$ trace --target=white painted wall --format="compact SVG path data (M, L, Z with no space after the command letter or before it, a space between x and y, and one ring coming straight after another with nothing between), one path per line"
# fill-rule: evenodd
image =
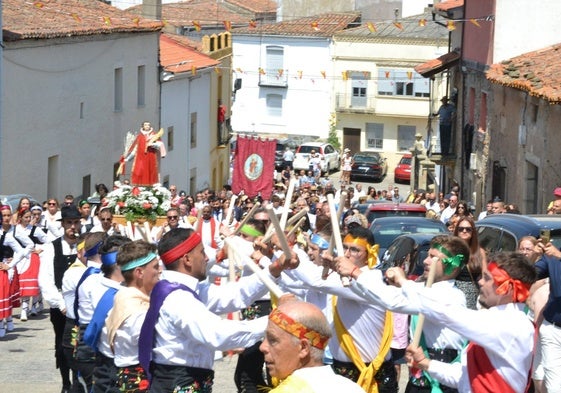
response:
M210 113L211 76L212 70L197 72L195 77L177 75L169 81L162 83L162 126L165 130L170 126L174 126L174 148L163 161L161 167L161 174L162 178L167 175L171 184L176 184L179 190L184 190L192 194L201 189L209 186L211 170L209 163L210 149L210 119L216 119ZM197 143L195 148L191 148L190 114L197 111ZM189 190L189 182L190 172L194 167L197 172L197 190Z
M233 62L234 78L242 78L242 89L237 92L232 111L232 129L237 132L282 133L297 135L310 135L324 138L328 136L331 101L332 68L329 39L305 38L244 36L233 35ZM259 67L266 68L266 49L268 45L284 46L284 71L288 76L288 88L259 86ZM267 115L266 95L270 93L283 94L283 108L281 117ZM326 71L326 79L321 75L321 71ZM302 78L298 78L298 71L302 71Z
M3 86L2 95L3 106L1 151L2 167L2 194L28 193L40 200L47 199L48 157L59 155L58 184L51 185L54 196L60 198L69 193L76 195L82 194L82 176L91 175L92 185L102 182L110 186L113 179L113 166L122 154L124 137L127 131L137 131L143 119L158 125L159 92L157 63L159 32L116 35L90 36L83 39L37 40L26 42L5 42L2 75ZM117 66L123 68L123 110L114 112L114 70ZM146 85L145 106L137 106L137 69L138 65L145 65Z
M524 53L547 47L554 44L558 44L561 40L561 26L559 22L561 13L561 2L557 0L545 0L538 3L530 0L496 0L494 50L493 64Z

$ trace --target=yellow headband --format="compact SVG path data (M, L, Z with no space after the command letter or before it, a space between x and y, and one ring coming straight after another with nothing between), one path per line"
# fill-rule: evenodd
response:
M379 250L379 245L377 244L371 246L366 239L353 237L351 234L347 234L343 240L344 243L350 243L355 244L361 246L365 248L368 254L368 267L371 269L375 267L377 263L377 257Z
M300 323L295 321L291 317L281 312L278 308L269 313L269 320L286 332L300 339L306 338L312 346L322 350L324 350L330 337L323 336L318 332L307 327Z
M77 251L80 251L84 249L85 247L85 240L83 240L77 244Z

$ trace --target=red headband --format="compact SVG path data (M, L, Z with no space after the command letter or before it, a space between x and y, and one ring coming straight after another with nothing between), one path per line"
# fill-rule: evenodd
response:
M0 211L8 210L11 211L11 207L8 205L1 205L0 207Z
M489 263L487 268L493 277L495 283L497 287L496 292L499 295L503 295L507 293L509 289L509 284L512 284L513 294L513 302L525 302L529 295L529 291L530 285L523 283L519 280L511 278L505 270L498 266L496 262Z
M200 235L196 232L191 234L187 239L175 247L169 250L165 253L159 256L162 261L166 266L174 262L195 248L202 241Z

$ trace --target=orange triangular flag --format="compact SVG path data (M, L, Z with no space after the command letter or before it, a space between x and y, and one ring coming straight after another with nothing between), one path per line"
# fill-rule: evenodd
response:
M133 19L133 23L137 26L139 26L140 19L138 17Z
M196 31L199 32L201 31L201 26L199 21L192 21L193 26L194 26Z
M325 80L326 78L326 71L320 71L320 73Z
M298 77L300 79L302 79L303 71L297 71Z
M469 21L473 24L478 27L482 27L481 26L478 22L477 20L472 18L473 19L469 19Z
M226 30L226 31L230 31L231 29L231 21L223 21L224 26Z
M347 71L343 71L342 74L342 79L343 81L347 81L348 79L348 73Z
M422 27L426 26L426 19L420 19L418 23L418 25Z
M371 22L368 22L366 25L370 32L376 32L377 30L375 24Z
M266 73L264 69L260 67L259 70L259 74L261 75L265 75Z
M393 25L397 28L401 30L403 30L403 26L402 23L398 22L394 22Z
M278 69L278 76L281 77L283 76L284 70L282 69Z
M193 76L196 75L197 71L196 67L197 66L193 65L191 67L191 72Z
M452 31L456 29L456 27L454 21L450 20L447 23L447 27L449 31Z
M257 24L255 20L250 20L249 23L249 27L252 28L256 28L257 26Z
M220 75L221 74L221 70L217 65L216 67L215 65L214 70L217 75Z
M413 76L413 72L412 71L408 71L407 74L408 79L411 80Z
M77 22L81 22L81 18L77 15L79 14L73 13L71 15Z
M311 23L312 30L313 28L316 32L317 31L319 30L319 27L317 26L319 26L317 21L315 21Z
M385 71L385 76L386 78L390 78L390 71Z
M104 22L106 25L110 25L112 24L111 19L110 17L104 16L103 18Z
M35 7L39 8L43 8L44 4L41 2L38 1L33 3Z

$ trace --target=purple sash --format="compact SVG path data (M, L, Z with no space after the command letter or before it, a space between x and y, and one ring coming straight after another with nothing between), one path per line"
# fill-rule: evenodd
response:
M198 300L201 301L197 293L188 287L182 284L170 282L166 280L161 280L154 287L150 295L150 305L144 320L139 337L139 360L140 364L144 369L149 379L151 380L150 365L154 340L155 326L159 316L159 312L162 305L167 296L172 292L179 289L189 292Z

